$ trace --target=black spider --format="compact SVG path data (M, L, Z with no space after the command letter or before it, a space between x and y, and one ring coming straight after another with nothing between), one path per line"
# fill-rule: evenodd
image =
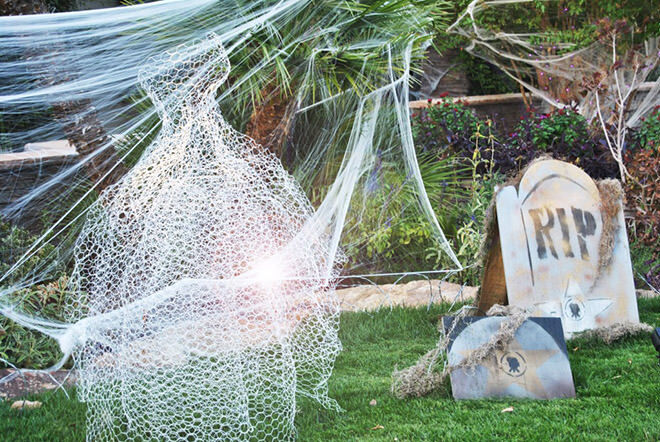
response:
M581 312L580 306L576 303L570 303L569 305L571 312L572 317L575 319L579 319L580 317L580 310Z
M507 357L507 362L509 366L509 372L512 373L519 373L520 364L517 358L513 357Z

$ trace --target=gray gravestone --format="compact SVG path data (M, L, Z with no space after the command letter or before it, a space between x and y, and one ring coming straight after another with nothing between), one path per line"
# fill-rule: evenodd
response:
M574 384L560 320L556 318L530 318L521 325L510 342L474 368L456 369L450 373L453 398L458 399L475 399L493 397L510 397L540 399L545 399L575 397ZM465 317L452 330L453 317L445 317L442 322L446 333L452 329L448 349L448 363L453 366L460 364L463 359L469 357L472 352L485 343L499 330L502 322L508 319L504 317Z
M600 244L604 226L601 211L601 198L595 182L578 167L557 160L544 160L533 164L523 176L517 189L513 186L504 187L497 195L497 214L508 300L509 304L531 309L534 316L554 316L562 319L564 333L568 337L577 332L626 321L639 322L627 236L621 206L617 215L611 264L603 268L599 267Z

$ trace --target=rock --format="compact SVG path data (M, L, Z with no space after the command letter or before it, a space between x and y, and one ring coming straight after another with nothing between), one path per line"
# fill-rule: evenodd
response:
M637 298L652 298L659 297L660 293L657 292L652 290L638 289L637 288L636 293Z
M478 287L463 286L438 280L419 280L401 284L369 285L362 285L336 290L340 303L342 311L367 311L376 310L382 307L390 307L397 306L414 307L425 306L430 303L437 304L444 302L464 301L473 300L478 292Z
M39 408L42 406L42 402L38 401L19 400L19 401L12 402L11 409L32 409Z

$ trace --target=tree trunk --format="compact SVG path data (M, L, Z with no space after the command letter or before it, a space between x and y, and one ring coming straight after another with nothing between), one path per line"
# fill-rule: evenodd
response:
M284 145L291 132L295 118L295 113L297 109L297 104L295 98L291 97L284 99L277 91L269 87L261 94L265 98L261 105L256 106L247 124L246 133L267 150L273 153L280 158L282 157Z

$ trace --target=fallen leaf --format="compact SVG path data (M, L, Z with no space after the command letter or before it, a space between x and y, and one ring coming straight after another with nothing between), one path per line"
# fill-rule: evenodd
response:
M384 429L384 426L380 425L377 425L373 427L372 426L371 430L379 430Z
M618 376L615 376L611 379L617 379L623 377L620 375L616 375Z
M630 359L628 359L628 363L631 364L632 364L632 360Z
M12 409L24 409L22 408L29 409L39 408L42 406L42 402L36 401L20 400L12 403L11 408Z
M377 401L374 399L370 401L369 403L370 407L371 405L372 407L377 405Z
M512 407L508 407L503 409L502 408L501 413L513 412L514 410L514 408Z
M579 346L574 348L573 349L574 353L575 352L579 350Z

